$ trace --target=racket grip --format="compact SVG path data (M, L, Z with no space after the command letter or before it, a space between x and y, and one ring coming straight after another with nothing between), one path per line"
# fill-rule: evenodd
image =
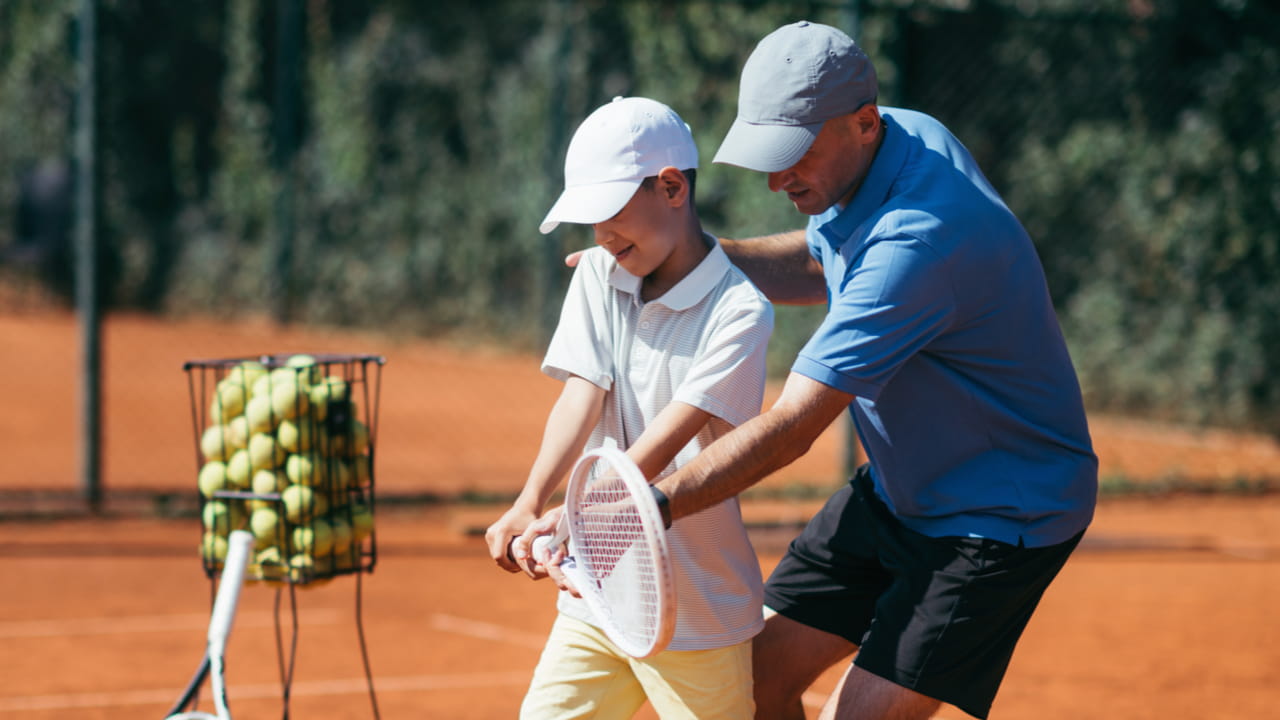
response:
M248 567L255 539L252 533L244 530L236 530L231 533L228 539L228 548L208 630L208 643L211 654L220 654L224 650L235 614L241 587Z
M545 565L549 559L551 552L550 548L552 539L552 535L540 535L533 540L532 547L532 557L537 563Z

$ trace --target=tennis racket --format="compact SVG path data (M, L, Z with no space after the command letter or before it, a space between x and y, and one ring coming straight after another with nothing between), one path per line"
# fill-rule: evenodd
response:
M676 617L673 573L662 517L649 485L640 470L610 439L605 445L585 453L575 464L567 485L563 514L554 534L536 537L532 554L539 563L547 564L556 548L568 541L567 555L559 566L585 600L606 635L623 651L640 659L663 651L672 638Z
M244 530L230 532L227 551L207 633L207 648L201 664L180 698L166 715L166 720L230 720L223 674L225 649L236 611L240 592L251 557L254 544L254 534ZM216 714L185 710L192 703L206 676L209 676Z

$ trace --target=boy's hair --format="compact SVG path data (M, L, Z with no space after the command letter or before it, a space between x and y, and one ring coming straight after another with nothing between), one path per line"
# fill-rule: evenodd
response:
M695 195L697 170L693 168L680 170L685 176L689 186L689 199L691 203L694 199ZM640 188L647 192L654 192L656 187L657 176L648 176L642 181Z

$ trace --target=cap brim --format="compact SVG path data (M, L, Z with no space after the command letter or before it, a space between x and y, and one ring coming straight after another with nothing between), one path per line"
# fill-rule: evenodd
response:
M736 118L713 160L715 163L735 165L748 169L766 173L784 170L796 164L809 149L824 123L790 126L752 124Z
M626 180L578 186L566 188L539 226L540 233L548 234L562 222L585 224L594 224L608 220L619 213L635 193L643 180Z

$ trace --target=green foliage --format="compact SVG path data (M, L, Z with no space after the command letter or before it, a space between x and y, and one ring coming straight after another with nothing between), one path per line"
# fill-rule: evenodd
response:
M853 29L878 66L882 103L917 108L940 117L965 143L1035 238L1091 408L1251 427L1280 428L1280 277L1280 19L1271 4L1252 0L893 0L489 1L484 12L457 3L305 1L296 153L278 143L285 101L277 89L283 17L279 2L172 3L167 0L102 0L100 11L103 256L120 259L112 289L117 306L186 312L267 313L277 287L285 289L297 322L378 326L425 334L463 332L530 349L539 349L558 312L567 273L560 258L591 243L589 230L569 226L543 237L536 226L560 190L564 149L580 119L615 95L648 95L669 103L689 122L702 152L697 201L707 230L730 238L801 228L804 219L756 173L709 162L736 113L738 72L757 40L782 23L805 18ZM12 244L18 177L41 160L70 158L75 89L75 2L0 0L0 253ZM784 373L822 315L822 308L779 308L769 363L774 375Z

